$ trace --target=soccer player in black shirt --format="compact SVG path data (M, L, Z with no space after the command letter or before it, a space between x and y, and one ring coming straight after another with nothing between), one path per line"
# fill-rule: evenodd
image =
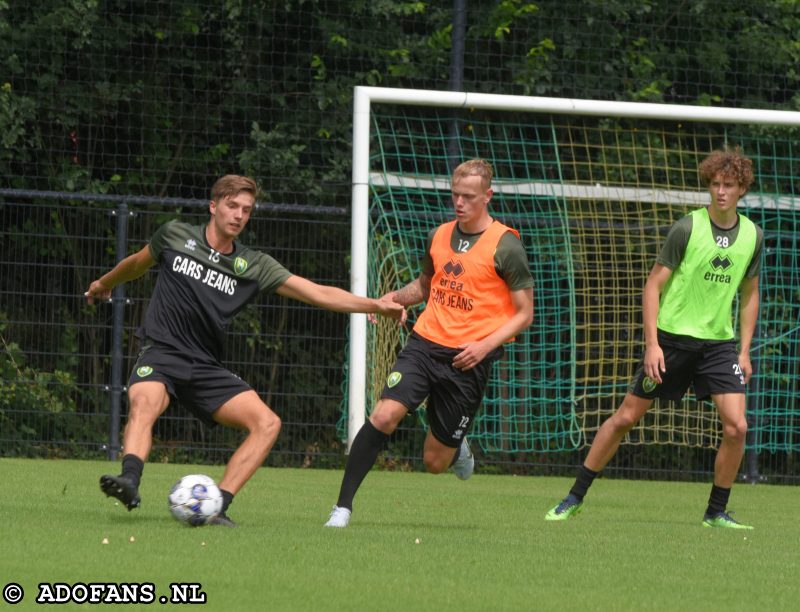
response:
M235 495L263 463L280 432L281 420L259 397L251 387L220 364L226 331L232 318L261 292L271 292L333 311L375 313L402 321L406 316L402 304L357 296L341 289L318 284L289 272L269 255L246 247L235 241L248 222L255 205L258 185L249 177L226 175L217 180L211 191L210 222L196 226L172 220L158 229L147 246L118 263L112 270L90 284L85 296L91 305L95 298L109 299L114 286L140 277L153 266L159 264L159 274L142 329L143 345L128 384L129 413L123 439L122 474L101 476L100 485L104 494L117 498L130 510L140 505L139 485L144 465L152 446L152 427L174 396L204 422L211 425L218 423L248 431L248 435L232 456L219 484L224 499L222 512L211 524L234 526L226 512Z

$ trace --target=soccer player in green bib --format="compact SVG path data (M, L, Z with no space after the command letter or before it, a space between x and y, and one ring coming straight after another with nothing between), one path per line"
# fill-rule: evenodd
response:
M403 321L406 314L403 305L354 295L342 289L321 285L291 273L269 255L242 245L237 239L246 226L255 207L257 185L252 178L229 174L217 180L211 189L210 220L197 226L174 220L162 225L144 248L119 262L112 270L90 284L85 296L91 304L95 298L108 299L114 286L139 278L155 264L160 269L139 336L143 344L128 384L129 412L124 434L121 474L100 477L101 491L119 500L130 510L140 505L139 487L144 465L152 446L152 427L174 397L208 426L219 424L247 431L247 436L231 457L219 485L223 495L222 513L211 520L211 525L236 526L226 513L235 495L264 462L279 433L281 420L247 383L221 365L226 332L233 317L262 293L273 293L333 311L375 313Z
M749 353L758 315L759 299L758 283L763 235L761 229L737 211L737 203L753 182L752 162L737 149L712 152L699 166L700 177L710 193L710 206L692 211L673 225L646 282L643 294L643 314L645 350L625 398L616 412L601 425L569 494L544 517L551 521L567 520L578 512L593 481L615 454L623 437L646 413L656 398L679 401L691 384L699 401L711 398L717 409L722 423L722 441L715 460L714 481L702 524L707 527L741 529L753 529L731 517L727 510L730 492L743 456L747 429L744 389L753 372ZM740 339L737 351L732 322L732 305L738 290L739 294Z

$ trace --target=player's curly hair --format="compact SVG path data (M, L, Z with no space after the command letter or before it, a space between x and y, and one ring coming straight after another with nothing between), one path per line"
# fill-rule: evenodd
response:
M211 200L217 202L227 197L234 197L242 191L251 193L257 199L259 190L256 182L252 178L244 176L230 174L220 177L214 184L211 189Z
M452 181L455 182L467 176L475 175L480 176L482 180L482 184L486 189L490 188L493 176L493 169L490 163L480 158L476 158L464 162L457 166L453 172Z
M752 161L742 153L740 147L736 147L713 151L699 166L699 172L702 183L707 187L717 174L721 173L725 177L734 179L741 186L748 190L754 181L753 166Z

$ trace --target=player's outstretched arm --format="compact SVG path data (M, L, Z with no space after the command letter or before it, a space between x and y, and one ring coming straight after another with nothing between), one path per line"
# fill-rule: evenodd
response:
M95 298L107 300L111 298L112 290L118 285L140 277L156 263L150 252L148 244L144 248L120 261L111 271L91 283L85 295L89 304L93 304Z
M392 301L361 297L339 288L326 285L321 285L299 276L292 275L276 291L279 295L317 306L334 312L355 313L374 313L403 322L406 314L404 306Z
M430 292L430 285L431 277L423 273L419 277L402 288L394 291L389 292L383 295L379 300L393 302L406 307L421 303L427 299ZM376 323L375 315L369 315L368 319L372 324ZM405 323L405 317L401 322Z
M759 278L757 276L752 278L744 278L740 285L740 346L739 363L746 382L749 382L752 375L752 366L750 358L750 352L752 340L755 330L759 307Z
M428 299L430 289L431 277L422 272L419 277L400 289L385 294L381 299L385 300L389 300L407 307L418 304Z

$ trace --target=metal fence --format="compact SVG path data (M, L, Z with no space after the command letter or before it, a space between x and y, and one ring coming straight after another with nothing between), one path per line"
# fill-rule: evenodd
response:
M8 456L87 457L116 457L120 449L120 426L126 412L126 382L139 349L135 331L142 320L157 272L151 271L145 277L117 288L111 302L89 306L82 295L90 283L128 254L141 248L158 225L179 214L182 219L198 223L208 218L206 203L188 200L154 200L67 194L56 197L18 192L0 202L0 260L4 276L0 288L0 334L3 343L0 397L0 454ZM340 460L342 450L335 431L339 411L348 315L328 312L274 295L264 296L237 317L230 332L225 365L249 382L283 419L283 431L272 453L272 464L310 465ZM241 240L247 244L268 252L292 272L321 283L348 286L349 213L343 209L260 205ZM173 405L155 426L152 460L222 462L238 444L241 434L224 428L207 428L185 412L181 406Z
M0 456L116 458L120 450L120 432L127 411L126 382L139 349L135 331L141 321L157 274L156 270L116 290L112 302L88 306L83 295L90 282L128 254L141 248L160 224L176 216L198 223L208 217L206 202L194 201L5 191L0 197L0 430ZM343 430L340 426L346 358L348 316L266 294L238 315L229 334L225 365L249 382L283 420L283 430L267 462L271 466L341 467L344 457ZM293 272L324 284L348 288L350 236L348 209L260 204L241 241L266 251ZM156 424L151 461L224 463L239 443L242 433L222 427L207 428L179 405L172 405ZM627 445L622 447L605 472L627 477L661 479L706 479L713 470L715 451L707 448ZM582 461L584 450L558 453L477 454L482 471L527 474L571 474ZM800 483L800 466L793 452L757 453L750 450L743 464L742 477L753 481ZM424 429L414 417L407 418L392 438L381 465L390 469L420 469Z

